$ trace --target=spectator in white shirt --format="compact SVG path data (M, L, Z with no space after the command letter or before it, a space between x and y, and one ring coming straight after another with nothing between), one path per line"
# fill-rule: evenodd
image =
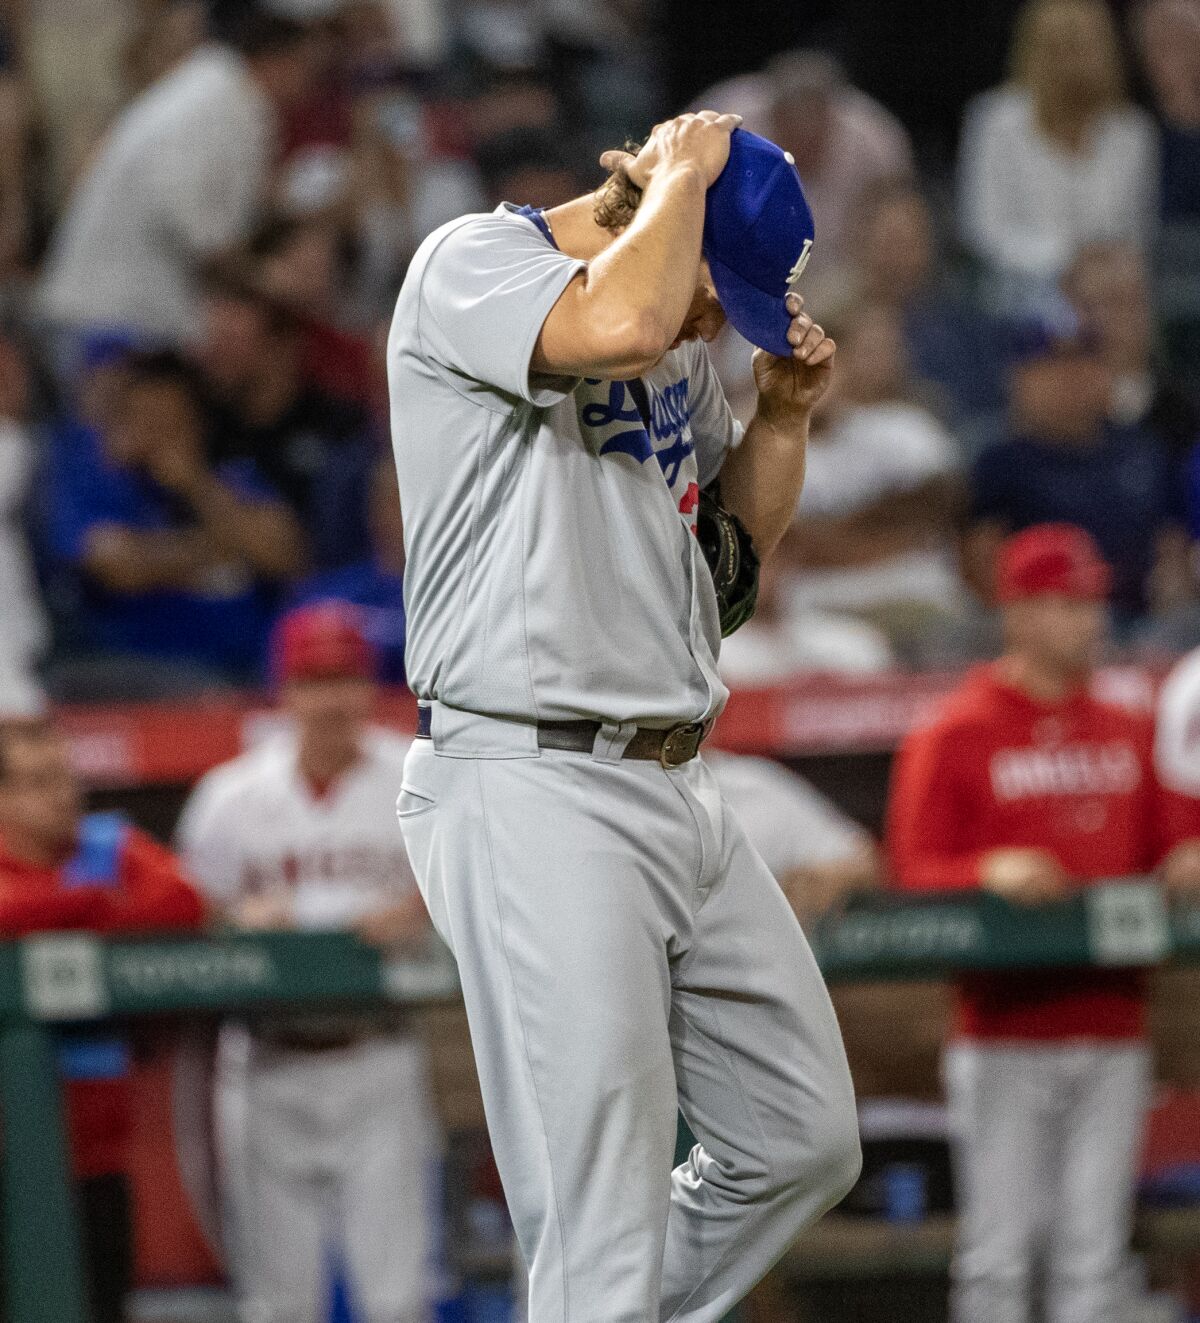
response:
M1097 239L1127 239L1144 246L1152 234L1158 205L1158 141L1152 119L1129 102L1113 18L1104 0L1028 0L1017 22L1011 57L1011 82L978 97L967 109L960 149L960 218L964 239L993 275L993 295L1015 313L1040 309L1078 247Z
M955 522L962 495L960 455L954 439L929 411L913 400L900 320L896 310L882 304L863 304L838 319L823 319L836 326L840 369L815 419L808 448L806 479L794 523L783 541L782 555L789 571L788 594L791 610L832 612L865 620L883 631L902 658L913 660L927 630L946 625L963 610L963 594L954 552Z
M878 850L870 835L806 780L773 759L710 750L703 756L753 845L779 883L801 922L807 926L850 894L878 888L881 875Z
M299 99L314 78L313 50L306 29L293 21L259 13L240 24L238 47L207 43L142 94L122 113L71 200L54 237L40 292L43 317L56 334L55 365L69 379L81 333L120 327L167 346L185 347L198 325L198 276L205 263L244 242L251 232L273 162L279 112Z
M755 614L745 625L723 641L719 661L721 677L731 689L758 688L782 684L813 673L852 675L875 674L893 669L897 661L885 634L868 623L847 616L814 609L793 610L788 599L786 575L778 557L770 557L762 566Z

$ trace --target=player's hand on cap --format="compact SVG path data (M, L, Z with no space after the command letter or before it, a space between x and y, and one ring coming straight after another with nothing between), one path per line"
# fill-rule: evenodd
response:
M787 295L786 306L792 319L786 336L793 352L790 358L781 358L762 350L756 350L753 361L753 369L761 406L770 413L789 412L797 414L808 414L824 394L832 377L836 348L836 344L804 309L803 299L795 293Z
M1057 860L1046 850L1035 848L1009 848L990 851L982 860L981 879L983 887L1015 904L1028 905L1040 905L1063 898L1067 891L1067 878Z
M681 166L691 166L699 173L706 189L717 179L728 160L731 134L743 122L740 115L706 111L682 115L655 125L647 141L636 154L618 150L606 151L600 158L601 165L610 172L624 167L632 183L644 190L655 172Z

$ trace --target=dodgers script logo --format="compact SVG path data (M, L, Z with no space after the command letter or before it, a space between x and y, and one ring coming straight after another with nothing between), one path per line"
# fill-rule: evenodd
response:
M678 507L684 516L693 514L698 500L693 443L690 430L689 381L685 376L659 391L646 387L643 382L607 381L586 378L576 397L578 417L584 437L598 455L627 454L640 464L656 459L671 493L679 495ZM644 420L643 410L649 419L649 430ZM682 476L683 492L677 494ZM638 391L642 397L639 409Z

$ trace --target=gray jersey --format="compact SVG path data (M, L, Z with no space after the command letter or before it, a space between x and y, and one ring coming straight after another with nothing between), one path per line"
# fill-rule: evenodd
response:
M669 353L638 383L545 377L529 371L540 328L559 296L585 263L562 254L531 218L503 206L493 214L463 217L438 230L418 249L399 296L388 347L392 432L405 525L408 678L418 697L468 711L522 720L579 718L661 725L715 716L728 696L715 667L720 638L712 580L692 531L699 488L711 481L740 434L701 342L688 343Z

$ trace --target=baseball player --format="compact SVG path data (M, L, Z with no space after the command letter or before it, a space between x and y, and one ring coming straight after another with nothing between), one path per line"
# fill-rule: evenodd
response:
M895 878L907 891L989 890L1021 906L1051 901L1102 879L1149 872L1163 861L1162 806L1151 758L1152 732L1149 717L1102 702L1089 691L1090 674L1103 637L1110 572L1089 535L1070 525L1038 525L1010 539L1001 550L997 575L1007 649L998 663L975 670L930 722L911 734L900 751L892 788L888 842ZM1151 1079L1143 977L1126 970L1057 970L963 977L958 981L955 1035L945 1057L945 1082L954 1138L960 1210L953 1316L958 1323L1026 1323L1039 1276L1047 1323L1125 1323L1122 1282L1131 1225L1134 1179Z
M704 1323L721 1318L810 1221L846 1194L860 1168L854 1096L838 1028L819 972L788 904L696 754L727 696L716 671L720 637L751 610L757 557L769 554L791 518L802 477L809 416L831 373L834 349L794 293L812 243L812 223L791 159L726 116L707 111L659 124L638 154L606 153L607 185L548 212L507 205L442 226L417 251L400 294L388 346L393 436L406 529L409 680L419 700L419 724L397 808L410 856L435 924L457 957L492 1142L529 1275L530 1323ZM757 344L758 412L744 433L729 411L704 348L728 316ZM700 1142L671 1175L678 1107Z
M219 1065L218 1117L231 1212L231 1254L246 1323L326 1323L336 1293L348 1298L355 1323L418 1323L426 1318L426 1270L431 1248L433 1178L440 1148L423 1052L400 1018L384 1013L373 1020L333 1015L257 1022L249 1034L226 1033ZM375 661L353 608L326 602L298 609L279 625L275 651L283 708L293 727L206 775L187 804L179 831L184 854L196 878L233 921L254 927L351 928L384 947L419 940L429 924L392 815L408 741L369 726Z

